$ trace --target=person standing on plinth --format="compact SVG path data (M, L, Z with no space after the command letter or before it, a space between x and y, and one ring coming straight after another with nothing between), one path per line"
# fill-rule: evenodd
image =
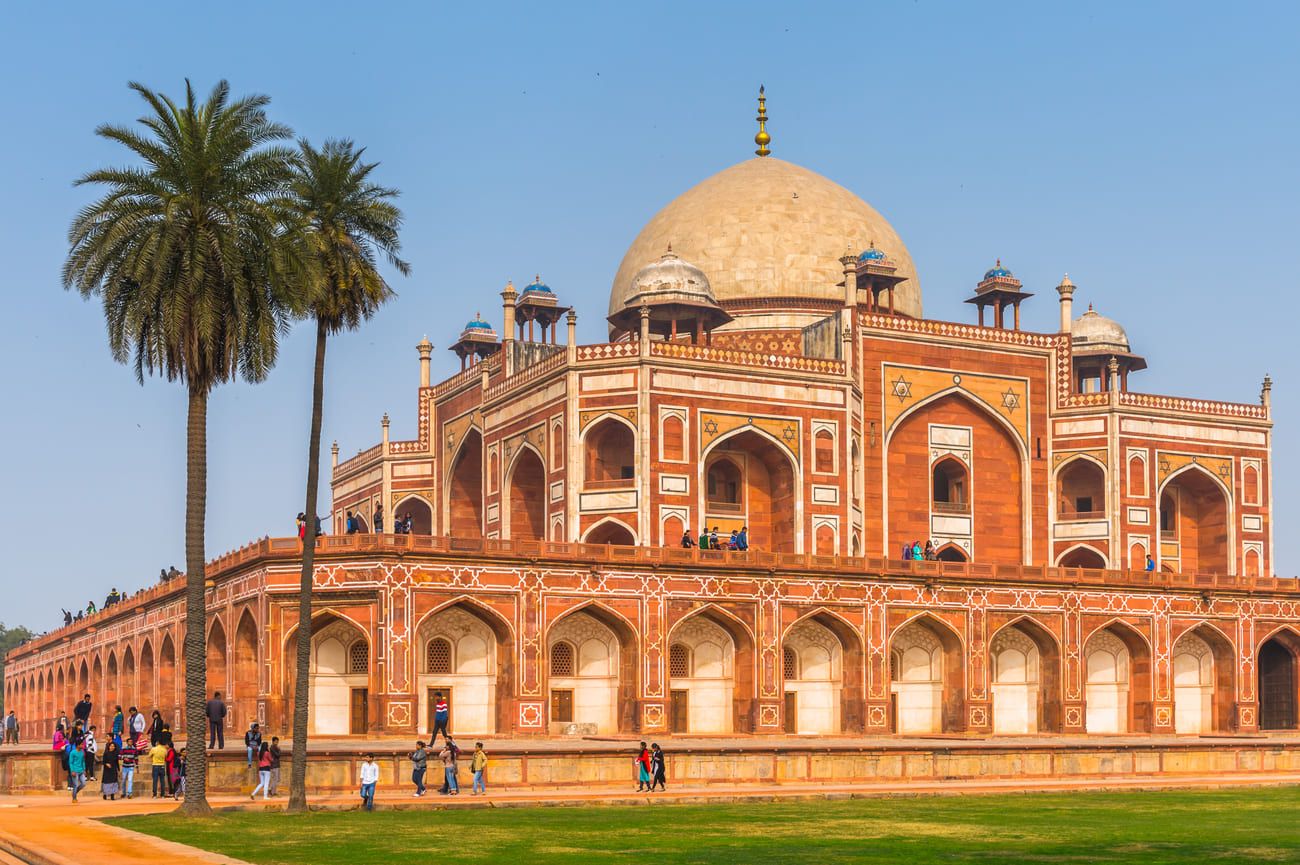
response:
M10 709L4 720L4 743L18 745L18 722L14 710Z
M82 722L83 728L89 725L89 720L93 707L92 699L90 694L86 693L81 700L74 707L74 720Z
M439 731L443 734L444 740L448 738L449 722L449 705L440 690L435 692L434 720L430 743L431 747L436 742Z
M209 728L209 749L224 749L224 723L227 713L227 708L221 697L221 692L215 691L212 697L206 704L205 711Z

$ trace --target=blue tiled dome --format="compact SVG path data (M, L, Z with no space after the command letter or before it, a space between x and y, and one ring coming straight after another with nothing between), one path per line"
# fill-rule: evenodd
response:
M880 261L885 259L886 257L884 252L874 247L874 245L861 253L859 257L859 261Z
M477 318L468 322L465 326L466 330L472 329L491 330L491 325L485 321Z
M551 294L553 294L552 289L541 281L539 274L535 279L534 283L530 284L523 289L523 293L534 292L541 292Z
M1013 274L1010 270L1002 266L999 258L994 268L987 271L984 275L984 280L999 278L1012 278Z

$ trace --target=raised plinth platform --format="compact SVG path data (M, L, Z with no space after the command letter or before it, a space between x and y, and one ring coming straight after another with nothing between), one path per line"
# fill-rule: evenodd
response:
M907 784L928 785L945 781L992 780L1008 781L1153 779L1212 776L1237 779L1294 774L1300 783L1300 736L1245 737L1079 737L860 739L818 738L742 739L658 738L668 756L669 784L690 786ZM578 785L623 790L635 785L632 762L637 740L585 740L575 741L486 739L490 782L495 790L546 790ZM373 752L380 766L380 788L409 785L410 766L407 756L415 743L393 739L313 741L310 746L309 788L325 794L354 789L363 755ZM44 792L62 789L64 781L57 757L43 747L0 748L0 793ZM210 755L209 790L215 793L243 793L255 786L255 772L246 766L243 749L232 747ZM474 740L462 740L461 784L469 784L468 762ZM137 774L137 788L148 786L148 772ZM432 762L428 783L442 782ZM287 786L289 750L286 746L283 784Z

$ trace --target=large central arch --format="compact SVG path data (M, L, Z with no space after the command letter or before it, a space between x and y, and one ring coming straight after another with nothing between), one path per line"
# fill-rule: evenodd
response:
M720 536L725 537L733 530L747 527L749 548L774 552L793 553L803 551L802 510L802 479L797 460L787 447L769 434L755 427L746 427L719 438L705 450L699 467L700 513L705 514L700 528L718 527Z
M906 410L894 423L885 437L884 508L885 538L884 555L895 556L902 545L933 538L944 544L947 539L972 544L972 561L1013 564L1029 563L1029 536L1030 500L1028 451L1012 425L988 405L955 388L940 393ZM959 510L941 501L931 506L934 465L944 458L933 456L936 447L959 454L969 461L969 488L963 490L965 507ZM932 441L932 426L954 431L953 442Z
M370 677L372 654L368 637L363 628L351 620L334 612L324 611L313 616L310 653L308 726L313 735L336 736L366 733L370 726ZM285 636L283 656L285 667L286 705L291 710L295 684L297 632L295 627Z

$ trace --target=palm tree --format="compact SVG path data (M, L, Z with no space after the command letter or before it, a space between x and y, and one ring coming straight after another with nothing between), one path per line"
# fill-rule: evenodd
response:
M309 315L317 325L305 513L307 517L302 556L292 734L294 758L291 765L289 811L305 811L312 600L324 371L328 335L356 328L394 294L376 268L381 255L402 275L409 274L409 264L398 257L402 213L391 201L399 191L374 184L368 178L378 163L362 163L363 148L358 150L350 140L328 140L320 150L302 140L289 191L310 272L310 283L303 293Z
M294 152L274 142L291 137L291 130L266 118L267 97L256 95L230 101L228 82L221 81L200 105L188 80L183 105L132 81L130 85L149 106L138 127L102 125L95 132L124 146L144 164L100 169L81 176L76 185L103 185L108 192L78 213L69 231L71 249L63 270L64 286L103 303L111 352L118 362L133 363L138 381L154 373L185 384L188 394L185 538L186 578L186 628L184 637L187 783L183 813L207 814L205 734L205 603L206 419L209 394L216 385L236 378L260 382L275 362L279 336L286 331L291 315L289 287L301 283L293 247L283 241L283 191Z

